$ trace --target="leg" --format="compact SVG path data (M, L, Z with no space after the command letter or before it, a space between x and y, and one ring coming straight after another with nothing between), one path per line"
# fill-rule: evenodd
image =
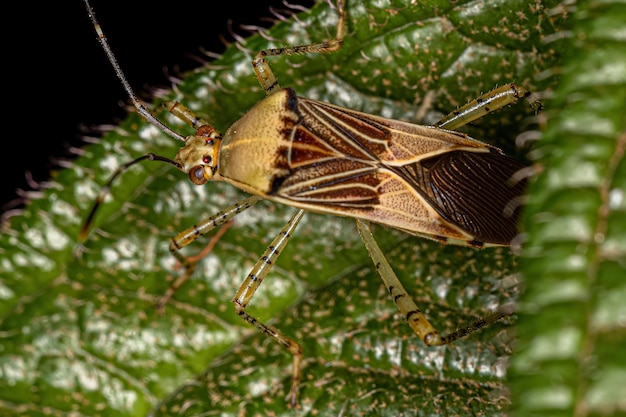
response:
M264 50L257 53L252 63L253 68L257 78L267 95L271 95L273 92L278 91L280 87L277 80L265 58L269 56L320 53L329 53L339 51L345 34L345 15L344 0L338 0L337 5L338 20L336 37L332 40L324 42L308 45L279 48Z
M298 210L273 241L256 263L253 268L239 288L233 299L236 312L240 316L247 322L263 333L276 341L291 353L293 357L292 374L292 385L289 396L291 405L296 407L297 401L297 394L298 384L300 380L300 367L302 356L302 348L297 342L283 335L273 327L263 324L245 311L247 306L290 238L297 225L304 214L304 210Z
M404 316L414 333L428 346L435 346L448 344L495 322L511 314L511 312L499 311L445 336L441 336L437 330L432 326L424 314L413 301L394 272L371 233L369 222L361 220L356 220L358 231L384 283L400 312Z
M165 109L169 112L188 125L196 129L203 126L211 126L208 122L198 116L190 109L181 103L177 101L166 101L161 104L161 107Z
M220 212L204 220L200 223L189 228L172 238L169 249L172 254L184 269L184 273L170 286L164 295L157 303L157 309L162 311L165 305L178 289L189 279L195 268L196 257L185 257L179 250L216 228L223 225L231 220L238 214L257 203L261 198L257 196L253 196L240 201Z
M524 88L513 83L495 88L483 95L447 115L433 126L450 130L454 130L484 116L489 113L495 111L515 102L521 98L530 98L530 92ZM542 106L537 100L530 104L539 110Z

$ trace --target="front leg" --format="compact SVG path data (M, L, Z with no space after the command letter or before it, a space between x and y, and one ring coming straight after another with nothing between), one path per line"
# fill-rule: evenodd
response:
M169 249L173 256L178 260L179 264L184 270L183 274L176 279L157 303L156 307L158 311L162 311L164 307L174 294L190 277L194 270L198 257L186 257L179 250L202 236L232 220L235 216L257 203L261 198L257 196L251 196L228 207L224 210L210 217L205 219L200 223L188 228L174 237L170 242Z

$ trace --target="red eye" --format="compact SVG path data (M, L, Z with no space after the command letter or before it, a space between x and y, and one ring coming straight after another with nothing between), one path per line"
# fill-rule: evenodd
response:
M192 168L191 168L189 172L189 177L191 182L197 185L201 185L205 184L208 180L204 175L204 168L201 166L196 166Z

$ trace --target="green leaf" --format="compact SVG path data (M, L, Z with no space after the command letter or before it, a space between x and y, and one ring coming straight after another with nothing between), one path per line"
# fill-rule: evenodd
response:
M515 416L610 416L626 414L626 361L622 352L626 346L626 203L626 161L624 154L626 143L626 6L623 1L589 1L571 5L572 27L568 41L569 47L560 70L562 78L552 97L546 104L547 129L533 151L535 166L542 169L530 187L525 219L529 240L524 247L522 260L525 289L520 305L519 339L518 350L513 362L511 377Z
M170 167L148 162L134 167L122 176L95 218L95 230L82 246L76 240L80 226L102 185L119 165L148 152L173 157L179 145L133 114L86 151L71 167L58 172L53 183L19 215L9 219L1 237L0 412L15 415L111 415L286 414L292 360L284 349L243 322L235 313L230 300L257 259L294 210L266 201L242 213L160 315L153 307L180 272L167 247L174 234L246 196L228 184L214 183L198 187ZM514 339L511 318L449 346L426 348L410 330L386 292L360 240L353 221L308 213L249 307L250 313L303 344L303 358L300 415L505 415L509 404L505 381ZM557 2L482 1L466 2L348 1L348 35L338 54L273 58L271 64L282 86L293 86L300 95L392 118L428 123L494 86L512 81L538 92L553 87L563 42L556 40L567 15ZM442 245L376 226L374 232L400 279L439 330L456 328L518 298L516 260L507 248L478 250ZM266 36L255 35L228 49L220 59L188 75L167 98L180 100L223 131L264 95L248 64L255 52L270 47L327 40L335 32L336 13L325 1L294 18L279 22ZM533 110L523 102L467 128L474 136L495 144L524 159L524 150L515 150L514 138L525 130ZM173 117L162 115L178 132L193 133ZM184 251L189 254L199 252L209 239L202 239ZM425 112L425 121L415 119Z

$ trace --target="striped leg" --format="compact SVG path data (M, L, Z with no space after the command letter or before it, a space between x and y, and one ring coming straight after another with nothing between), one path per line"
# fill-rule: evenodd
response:
M170 243L169 250L179 263L184 270L183 274L175 280L157 304L157 310L162 311L166 304L180 287L189 279L195 268L198 257L186 257L179 250L218 227L224 225L230 221L238 214L257 203L261 198L257 196L251 196L228 207L224 210L212 216L205 219L200 223L189 228L180 233L173 238ZM224 232L220 231L212 241L219 238Z
M433 126L450 130L455 130L490 113L516 102L521 98L530 98L531 93L523 87L510 83L493 89L456 110L450 113ZM538 110L542 109L540 101L531 101L530 104Z
M330 53L338 51L340 49L346 29L345 26L345 15L344 0L339 0L336 7L338 15L337 31L335 39L314 44L270 49L258 52L251 64L257 78L267 95L270 95L280 89L277 79L270 67L265 58L269 56L292 55L299 55L315 53Z
M369 222L361 220L356 220L357 226L360 235L386 287L399 310L406 319L413 332L428 346L445 345L491 324L511 314L511 311L498 311L484 318L470 324L447 335L443 336L432 326L425 315L414 302L397 277L371 233Z
M298 386L300 379L300 368L302 357L302 349L299 343L283 335L276 329L261 322L246 312L246 308L266 276L282 251L288 242L304 213L304 210L298 210L290 220L284 227L264 252L239 288L233 300L236 312L240 317L263 333L276 341L291 353L293 357L292 374L292 385L289 396L291 407L297 406L297 396Z

